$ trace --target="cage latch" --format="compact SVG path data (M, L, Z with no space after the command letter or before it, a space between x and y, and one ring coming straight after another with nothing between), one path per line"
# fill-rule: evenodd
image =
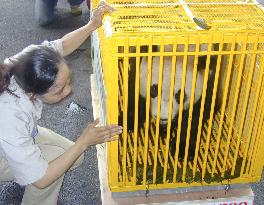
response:
M210 29L211 27L207 25L205 19L201 18L193 17L193 20L197 25L198 26L203 29L206 30Z
M185 1L186 0L179 0L183 8L190 19L195 23L196 23L199 28L206 30L210 29L211 27L207 25L205 19L196 17L188 6Z

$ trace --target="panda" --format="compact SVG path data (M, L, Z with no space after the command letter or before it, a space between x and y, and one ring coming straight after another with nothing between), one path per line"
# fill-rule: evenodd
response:
M199 56L198 58L197 73L195 91L190 138L188 156L188 160L193 160L195 153L200 112L202 94L207 56ZM192 84L192 80L194 64L194 56L188 56L186 72L186 78L184 91L183 107L179 151L179 160L182 161L184 157L188 124L190 101ZM165 139L167 131L168 116L170 93L171 70L172 66L172 56L163 56L163 72L160 113L160 121L159 125L160 129L160 136ZM143 127L146 119L146 106L148 69L148 57L141 57L139 71L139 90L138 113L138 125L139 129ZM181 89L183 69L183 56L177 56L176 61L176 69L174 83L174 91L172 111L172 120L170 133L177 131L178 125ZM134 113L135 107L135 74L136 63L135 58L130 58L129 63L130 63L128 89L128 122L127 127L129 132L134 132L134 123L135 117ZM150 93L150 112L151 117L155 119L157 116L159 71L160 61L160 56L152 56L152 71ZM209 68L209 72L203 118L203 123L209 119L212 97L215 75L217 56L211 56ZM176 149L176 139L171 137L170 144L170 151L172 156L174 156ZM142 53L148 52L148 46L141 46L140 51ZM168 52L172 51L172 46L169 45L164 46L164 51ZM157 52L160 48L157 46L152 46L152 52ZM183 47L179 45L176 51L183 51Z

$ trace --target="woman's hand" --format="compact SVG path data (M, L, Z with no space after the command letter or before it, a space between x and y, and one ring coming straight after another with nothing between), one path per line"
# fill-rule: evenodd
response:
M123 133L122 132L122 127L121 127L117 125L99 126L97 128L99 121L98 119L86 127L83 131L81 135L78 139L76 143L80 143L85 146L87 147L91 145L102 144L100 143L116 140L119 138L113 136Z
M95 29L94 30L100 27L101 25L102 27L102 19L104 14L106 13L110 13L115 10L114 8L108 5L105 1L101 1L98 6L99 7L96 7L93 11L93 16L91 18L90 22L91 26Z
M99 120L97 120L86 127L80 137L77 139L76 143L67 150L61 155L49 163L48 169L43 177L37 181L32 184L40 189L46 188L56 181L60 177L67 171L80 156L86 149L89 145L93 145L114 140L117 140L117 137L112 137L122 133L122 128L117 125L113 125L97 127Z
M94 9L93 14L89 23L82 27L76 30L69 33L62 37L63 55L63 56L67 56L75 50L80 47L80 46L87 38L92 32L102 25L102 19L104 14L108 12L112 12L114 9L103 1L101 1L98 7Z

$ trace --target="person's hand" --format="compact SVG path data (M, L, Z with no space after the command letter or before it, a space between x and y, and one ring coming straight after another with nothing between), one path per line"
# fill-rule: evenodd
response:
M77 141L78 142L86 146L86 147L92 145L100 144L102 143L111 141L116 140L119 138L114 136L122 133L122 127L121 127L117 125L110 125L97 127L99 121L98 119L92 123L85 128L80 136Z
M110 13L115 10L114 8L108 5L105 1L101 1L98 6L99 7L96 7L93 11L93 16L91 18L90 23L93 27L95 29L100 28L98 27L102 26L102 19L104 14L106 13Z

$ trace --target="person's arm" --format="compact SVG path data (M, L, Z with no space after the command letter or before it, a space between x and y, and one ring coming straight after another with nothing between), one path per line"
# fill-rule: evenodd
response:
M97 127L98 121L91 124L86 128L73 146L60 156L54 160L49 163L48 168L45 175L40 179L32 184L40 189L46 188L47 187L54 182L66 172L80 156L87 148L89 146L118 139L112 136L122 133L122 129L116 125Z
M69 33L62 37L63 56L69 55L71 53L78 48L79 48L82 43L89 37L91 33L102 25L102 18L104 14L108 12L112 12L114 9L103 1L101 1L98 7L94 9L92 18L91 19L86 25L80 28Z

